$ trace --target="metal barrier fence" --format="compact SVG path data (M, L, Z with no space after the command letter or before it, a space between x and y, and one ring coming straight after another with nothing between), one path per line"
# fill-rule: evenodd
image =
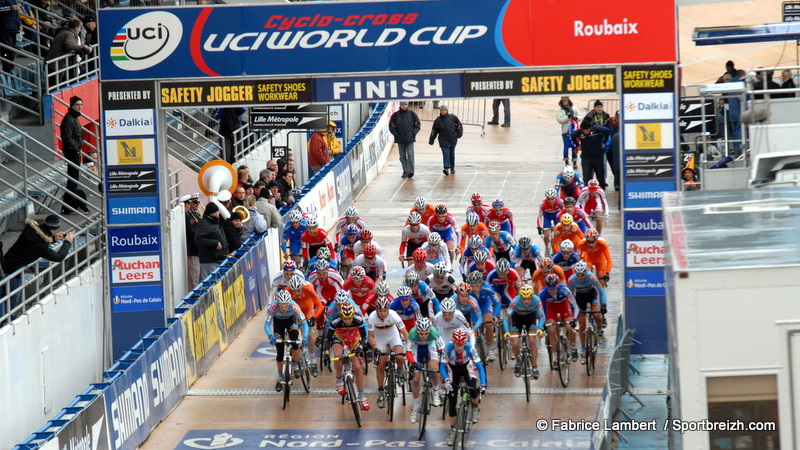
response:
M617 420L621 413L629 422L632 418L621 406L622 395L628 394L644 407L644 403L630 391L630 372L633 368L630 364L630 350L634 341L633 336L636 330L626 330L617 346L610 357L604 387L603 396L596 417L597 423L610 423ZM594 449L603 450L612 448L613 435L625 442L629 441L618 431L614 430L610 433L602 428L592 433L592 445Z
M439 105L444 105L448 107L448 112L457 116L464 126L477 126L481 128L481 136L485 135L487 99L441 99L433 102L411 102L408 108L413 108L418 115L421 121L434 121L439 115Z

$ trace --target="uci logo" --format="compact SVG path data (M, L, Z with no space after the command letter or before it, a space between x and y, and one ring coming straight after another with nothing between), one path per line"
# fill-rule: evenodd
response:
M168 58L178 46L182 37L182 23L176 16L168 12L158 11L144 14L130 21L118 31L111 45L110 55L114 64L121 69L131 71L143 70L152 67Z

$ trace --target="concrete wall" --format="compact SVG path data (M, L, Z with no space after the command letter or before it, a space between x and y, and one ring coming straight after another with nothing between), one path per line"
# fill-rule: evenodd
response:
M0 448L11 448L48 420L90 383L97 381L106 364L103 358L104 311L102 262L98 261L78 276L71 279L40 304L36 305L11 325L0 329L0 421Z

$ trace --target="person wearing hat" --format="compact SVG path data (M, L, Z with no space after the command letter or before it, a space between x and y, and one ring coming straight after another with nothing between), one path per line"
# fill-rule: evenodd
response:
M228 252L231 253L241 247L243 240L243 222L242 224L243 216L237 211L233 211L223 227L228 245Z
M201 271L199 257L198 248L194 241L197 225L203 217L199 210L200 204L199 193L193 193L184 200L186 209L185 216L186 233L187 255L187 262L188 280L190 288L194 288L202 281L200 277Z
M449 114L448 106L442 105L439 107L440 114L434 121L429 139L429 145L433 145L438 135L438 142L443 154L443 171L444 175L455 174L455 149L458 139L462 137L463 133L463 126L458 117L453 114Z
M202 219L198 222L195 232L194 242L198 248L198 256L201 268L201 278L206 278L224 260L228 253L228 242L220 218L220 212L219 208L215 202L209 202L206 206Z
M53 214L47 216L43 222L39 223L30 219L26 220L26 224L23 230L9 250L5 253L4 262L4 268L6 275L10 275L36 261L40 258L55 262L62 262L69 252L73 242L73 232L66 233L59 231L61 220L59 216ZM22 274L20 273L11 280L10 287L12 293L11 309L15 308L19 303L20 292L13 293L15 289L21 286ZM58 249L51 248L51 244L57 241L63 241ZM0 304L0 315L3 315L2 306Z
M312 175L318 172L326 164L330 161L332 154L328 147L327 140L327 129L314 132L307 144L308 156L308 164ZM280 173L278 175L280 178Z
M408 102L400 101L398 110L391 115L389 123L389 130L398 146L399 157L403 171L402 178L412 178L415 170L414 161L414 147L415 137L420 130L421 124L417 114L409 108Z
M697 182L697 176L696 172L693 168L689 167L685 167L682 172L683 190L686 191L690 191L699 190L700 186Z
M71 214L76 210L82 213L88 213L86 202L86 194L79 188L80 168L82 161L82 151L84 144L80 117L82 116L83 100L79 97L73 95L70 99L70 107L60 123L60 130L63 156L69 161L67 169L66 191L63 197L64 206L62 208L62 214Z
M337 126L335 122L329 121L327 125L327 131L324 138L331 158L337 156L341 151L341 142L337 139L336 134Z
M610 115L604 111L603 106L603 102L599 99L594 102L594 106L592 110L587 114L581 122L588 120L590 120L594 126L606 126L607 121L610 119Z
M574 169L577 169L577 151L570 136L573 131L577 130L579 126L578 119L580 111L573 103L568 96L562 96L559 102L559 108L556 114L556 120L561 125L561 129L563 145L563 152L562 156L565 166L570 166L570 152L572 155L572 164Z
M80 33L81 41L84 44L90 46L94 45L98 43L97 30L97 23L96 18L93 14L89 14L84 17L82 21L83 27Z

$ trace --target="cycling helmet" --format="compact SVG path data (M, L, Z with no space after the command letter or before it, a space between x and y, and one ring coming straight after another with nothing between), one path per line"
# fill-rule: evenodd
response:
M277 297L277 303L280 304L288 304L292 302L292 298L290 293L286 290L282 290L278 292Z
M502 274L506 274L509 272L510 268L510 264L508 260L504 258L502 258L497 261L496 268L497 273Z
M414 294L409 286L403 285L398 289L397 293L397 297L402 299L405 298L409 298Z
M346 210L345 215L346 218L358 218L359 216L359 212L357 208L353 206L351 206Z
M344 291L339 291L335 296L335 302L340 305L344 304L348 304L350 301L350 296L348 292L343 290Z
M313 216L306 219L306 223L307 227L311 228L319 226L318 225L318 219L315 217Z
M388 296L390 293L390 288L387 282L383 281L377 283L375 287L376 294L379 296Z
M565 240L563 241L562 241L559 247L561 251L565 258L568 258L574 250L574 244L569 240Z
M354 236L358 237L360 234L360 227L356 224L352 223L345 226L345 235L348 236Z
M471 226L473 226L477 225L480 220L480 218L477 213L471 212L466 216L466 223Z
M562 179L568 183L570 183L574 180L575 176L574 170L569 166L566 166L562 172L561 175L562 175Z
M467 283L462 283L457 286L455 290L457 294L468 294L471 292L471 288L469 284Z
M404 277L404 281L408 286L413 287L419 285L420 281L420 279L419 274L415 271L411 271L407 272Z
M438 247L441 243L441 235L437 232L433 232L429 234L428 238L428 242L431 246Z
M530 298L534 295L534 290L532 286L527 284L521 286L519 292L520 297L523 298Z
M434 276L439 277L445 277L447 273L447 267L444 261L440 261L435 264L433 268L433 272Z
M297 269L297 265L295 261L290 259L287 259L283 264L282 270L287 271L293 271Z
M600 187L599 182L595 179L591 179L593 180L589 180L587 186L590 191L595 191Z
M375 305L376 309L388 309L391 303L388 297L384 296L380 296L375 300Z
M500 222L496 221L497 220L493 220L489 222L488 229L491 234L496 234L500 232L501 231L501 227Z
M448 211L447 206L444 204L440 204L435 207L435 214L439 215L442 214L446 214Z
M289 284L290 289L295 290L300 290L302 289L304 284L304 280L302 276L300 275L295 275L290 279Z
M553 262L551 258L546 257L546 258L541 259L543 260L539 263L539 268L544 272L551 272L553 269Z
M552 274L548 274L545 278L545 283L547 287L554 287L558 285L560 280L559 279L558 275L551 273Z
M373 237L373 233L369 230L365 229L361 231L360 235L360 239L363 240L371 240Z
M353 266L351 269L350 273L350 277L355 280L359 280L364 278L366 276L365 269L361 266Z
M473 193L471 197L471 202L474 203L482 203L482 198L481 194L476 192L477 193Z
M479 235L470 235L468 239L468 244L470 248L476 248L481 246L483 242L483 241Z
M476 270L472 272L467 276L467 282L471 285L477 285L482 284L484 283L484 279L483 274L479 271Z
M421 317L416 320L416 326L417 332L430 332L432 325L430 319L426 317Z
M450 298L446 298L441 302L440 307L441 311L444 313L453 313L456 309L456 305L454 300Z
M355 313L355 309L352 304L348 303L343 303L340 310L341 317L346 319L354 317Z
M527 249L531 247L532 245L532 239L528 236L521 236L518 241L518 244L521 249Z
M481 249L481 250L476 251L473 256L474 261L479 262L485 262L489 257L489 253L485 250Z
M567 205L573 205L576 203L576 199L573 197L567 197L563 199L564 204Z
M556 198L557 196L557 191L553 188L548 188L545 192L545 196L547 199Z
M299 222L302 218L302 214L299 210L295 209L289 213L289 221L292 222Z
M573 221L573 217L570 213L567 213L563 214L560 220L561 224L565 227L568 227L572 225Z
M492 207L495 209L499 209L504 207L504 202L502 199L498 198L492 202Z
M427 203L425 198L421 196L419 196L415 198L414 203L414 207L418 209L418 210L422 210L426 209Z
M325 271L329 269L330 265L329 261L324 259L318 259L315 263L315 267L317 271Z
M575 273L578 274L586 274L588 271L588 267L586 263L582 261L577 262L573 267Z
M456 345L464 345L468 339L468 335L467 331L461 328L454 331L452 335L452 342Z
M596 229L592 228L592 229L587 230L585 237L587 242L594 242L598 239L599 235L598 231Z
M371 243L366 245L363 248L363 253L365 258L371 258L376 257L377 253L378 253L376 245Z
M324 247L320 247L317 251L317 257L322 259L326 259L330 258L330 251L327 246L322 246Z
M411 212L408 217L407 219L410 225L411 224L420 224L422 220L422 218L419 213L415 212Z
M415 249L412 255L412 258L415 263L422 263L426 261L427 259L427 254L424 249L420 248Z

